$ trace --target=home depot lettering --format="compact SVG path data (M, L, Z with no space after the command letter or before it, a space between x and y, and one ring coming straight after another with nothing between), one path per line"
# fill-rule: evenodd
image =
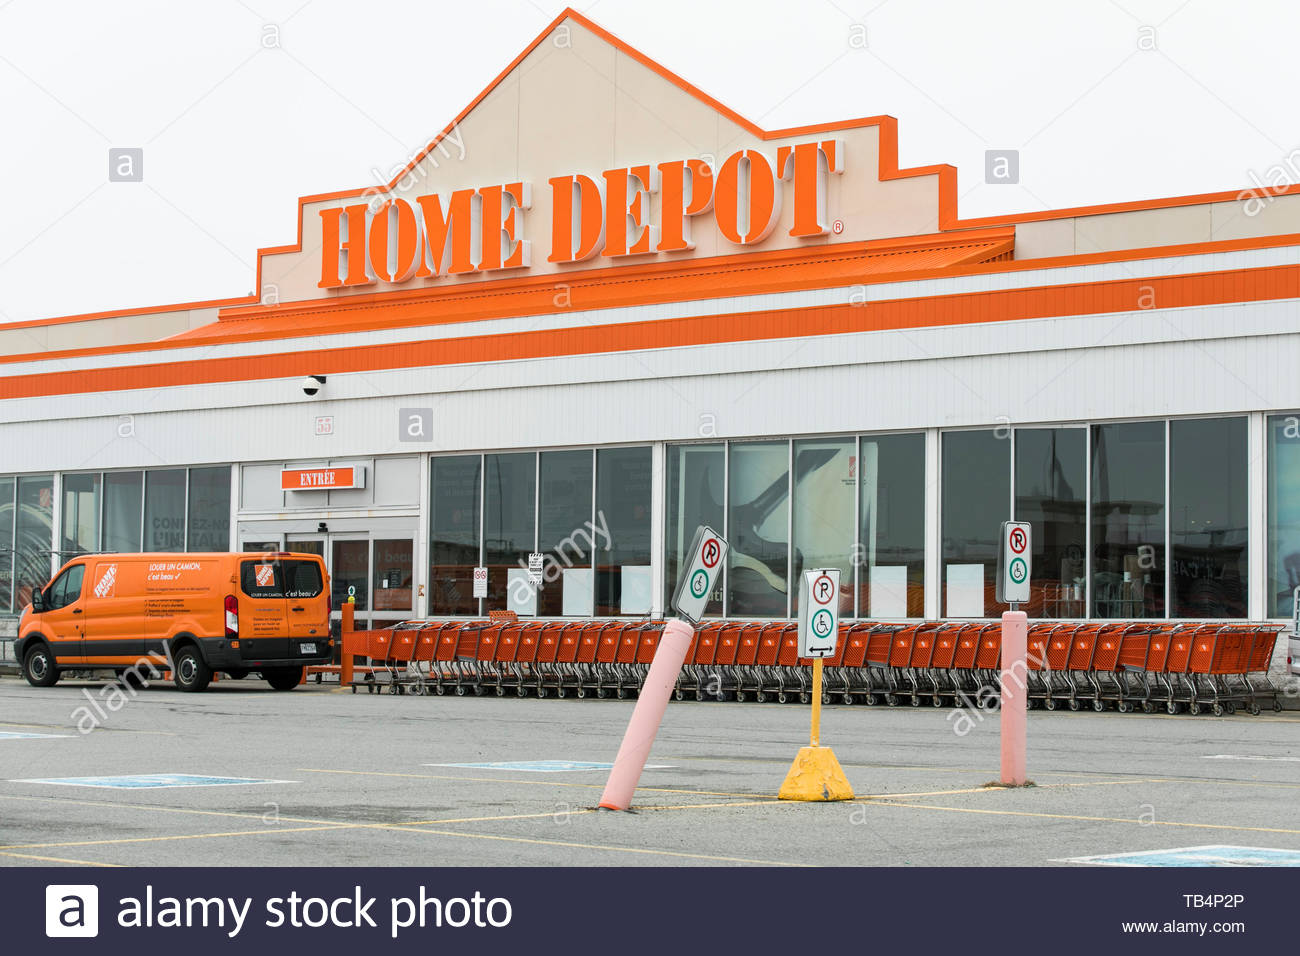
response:
M810 239L830 232L826 210L827 176L843 170L844 144L835 139L780 146L773 157L757 149L740 149L714 167L702 158L608 169L598 179L579 173L549 178L546 191L552 212L549 263L575 263L598 256L608 259L658 253L685 253L693 249L692 226L708 215L723 238L742 248L762 242L776 227L786 200L793 206L789 236ZM399 198L321 210L322 254L321 288L351 287L530 267L530 241L523 238L523 217L533 204L533 187L525 181L416 197L414 203Z

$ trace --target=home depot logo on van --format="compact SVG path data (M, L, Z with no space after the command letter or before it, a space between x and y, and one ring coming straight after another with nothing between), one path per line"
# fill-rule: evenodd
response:
M114 595L117 572L117 564L112 564L107 566L99 581L96 585L94 591L96 597L103 598Z
M274 582L274 565L257 565L255 569L255 579L257 587L271 587Z

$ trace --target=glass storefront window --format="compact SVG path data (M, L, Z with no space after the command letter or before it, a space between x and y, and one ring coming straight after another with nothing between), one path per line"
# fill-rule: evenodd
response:
M592 616L594 606L592 502L592 450L541 452L538 534L539 550L543 555L543 583L538 595L538 614L546 616Z
M430 540L430 577L429 612L436 615L474 615L478 613L478 600L473 597L473 570L479 563L480 501L480 455L433 458L431 464L432 498Z
M363 540L334 540L332 544L331 583L331 607L340 608L348 601L350 587L355 589L355 610L359 612L369 609L369 591L370 575L369 571L370 541Z
M411 611L413 607L413 540L408 539L376 539L374 543L373 594L373 606L375 611Z
M15 583L14 610L30 605L32 588L43 587L51 578L51 552L53 544L53 504L54 484L52 475L18 477L17 482L15 533Z
M15 480L11 477L0 477L0 612L17 610L13 604L14 532L15 502Z
M1165 570L1165 421L1097 425L1092 427L1092 517L1093 616L1103 619L1161 617L1165 614L1164 576Z
M525 584L528 555L535 549L536 455L532 453L485 455L484 562L489 572L487 610L513 608L531 603L531 592ZM510 594L511 580L516 581L515 594Z
M924 613L925 491L925 438L921 433L862 437L858 463L860 537L858 547L859 583L858 614L863 617L890 619L922 617Z
M189 481L186 550L193 552L224 552L230 548L230 510L231 472L229 467L190 468Z
M1031 617L1054 618L1084 618L1086 595L1086 525L1087 434L1084 428L1017 429L1015 431L1015 519L1032 523L1031 599L1023 608Z
M854 499L857 467L857 443L854 438L820 440L799 440L794 442L794 539L793 586L791 590L791 615L798 615L799 581L804 570L819 568L840 568L840 613L844 618L853 616Z
M1294 610L1293 600L1295 588L1300 586L1300 414L1271 416L1267 423L1268 465L1268 536L1267 540L1268 566L1267 614L1271 617L1290 617Z
M143 476L141 472L122 472L118 473L106 473L103 478L103 550L109 552L139 552L141 548L141 535Z
M992 430L945 432L942 436L942 553L943 615L950 617L991 617L1001 613L1007 607L994 601L998 546L1001 522L1007 520L1010 507L1010 436Z
M100 475L96 473L67 475L62 478L63 493L61 557L65 560L70 559L78 552L93 552L98 550L98 543L100 519L99 513Z
M596 453L596 513L592 527L596 558L596 591L595 612L596 616L645 615L651 612L651 539L652 455L650 447L598 449Z
M667 449L666 469L665 601L671 600L677 586L677 577L697 528L705 524L721 534L725 532L724 512L725 492L725 446L721 444L672 445ZM723 584L720 580L705 609L705 616L719 616L722 612Z
M1199 420L1177 420L1170 422L1170 571L1174 617L1213 618L1243 618L1247 616L1248 542L1248 482L1247 419L1240 417Z
M730 447L729 476L728 568L728 614L732 616L783 617L788 616L789 443L780 442L733 443Z
M179 552L185 549L185 519L186 471L182 470L146 471L145 479L144 551Z

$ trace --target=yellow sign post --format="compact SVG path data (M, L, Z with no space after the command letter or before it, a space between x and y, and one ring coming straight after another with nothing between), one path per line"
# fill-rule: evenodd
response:
M806 801L839 801L853 799L853 791L831 748L820 746L820 728L823 676L823 658L834 654L838 636L839 569L805 571L800 584L800 612L799 617L800 657L813 657L812 690L812 714L809 746L800 748L779 791L779 799Z

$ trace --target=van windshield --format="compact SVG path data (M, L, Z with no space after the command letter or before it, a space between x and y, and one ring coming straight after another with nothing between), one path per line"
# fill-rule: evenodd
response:
M240 577L241 589L248 596L261 599L282 598L297 599L318 597L323 589L323 582L319 563L303 560L282 560L270 558L241 561Z

